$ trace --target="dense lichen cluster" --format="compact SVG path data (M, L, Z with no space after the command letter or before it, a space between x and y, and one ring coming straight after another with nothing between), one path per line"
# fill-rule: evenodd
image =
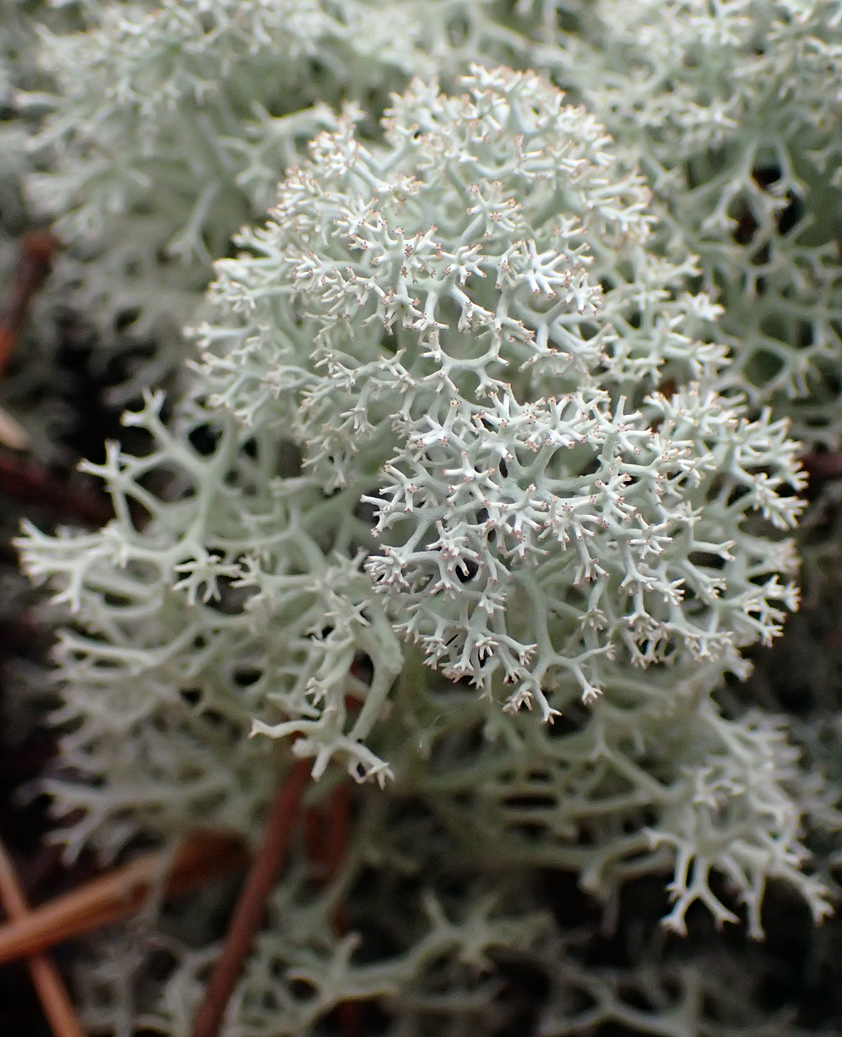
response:
M19 542L28 573L53 591L61 757L47 780L69 854L89 846L114 857L136 839L170 841L201 824L257 840L268 801L295 757L312 760L311 805L353 777L353 827L339 873L325 877L299 842L229 1012L226 1035L339 1032L331 1012L349 999L377 1003L376 1032L398 1035L496 1033L584 1034L605 1023L651 1034L796 1034L791 1021L768 1014L758 991L764 966L748 951L715 954L702 938L682 957L656 941L634 944L622 890L649 878L668 887L667 927L683 934L698 905L762 938L768 884L782 880L818 919L828 912L838 816L831 762L839 724L813 713L792 726L778 701L749 684L746 648L771 642L798 601L796 525L806 484L788 419L813 443L835 444L839 361L838 108L826 84L842 52L842 23L828 2L607 0L555 3L195 0L157 4L79 4L79 33L41 31L37 52L56 93L28 94L32 106L50 106L31 145L30 198L51 212L67 246L52 283L98 331L106 354L146 346L145 362L123 394L190 361L171 397L151 391L124 416L140 449L109 445L104 463L84 465L109 491L116 517L99 532L27 530ZM101 941L79 984L89 1023L96 1032L184 1034L200 1000L227 894L219 890L157 913L126 969L123 936ZM546 894L567 873L599 901L629 943L633 966L594 964L595 927L574 929ZM809 550L832 582L828 530L817 507L808 514ZM524 1021L516 969L529 971L529 1021ZM168 963L147 971L152 946ZM806 847L821 847L819 878Z

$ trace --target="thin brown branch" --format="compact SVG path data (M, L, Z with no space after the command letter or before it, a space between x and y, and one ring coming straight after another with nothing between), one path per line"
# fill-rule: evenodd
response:
M834 451L819 452L815 451L802 456L801 461L809 477L809 489L813 494L824 483L842 478L842 453Z
M32 980L47 1019L55 1037L85 1037L64 983L52 960L44 954L36 954L29 957L28 966ZM1 841L0 843L0 902L10 919L23 920L28 916L29 908L12 863Z
M305 814L305 834L308 859L318 880L325 884L339 873L346 855L350 823L351 789L346 781L333 788L325 807L310 807ZM360 1037L362 1030L362 1020L359 1001L342 1001L337 1006L335 1012L343 1037ZM332 920L338 934L345 935L349 930L348 914L344 904L339 903L335 911Z
M11 291L0 318L0 376L4 371L10 356L21 334L32 298L41 286L49 271L52 258L57 246L55 239L47 232L33 232L24 236L19 260L16 269Z
M196 1015L191 1033L192 1037L216 1037L229 1000L257 931L265 916L267 901L280 873L287 853L290 836L297 819L300 805L309 777L310 761L300 759L293 766L288 777L270 808L264 841L254 860L235 907L221 953L216 962L203 1003Z
M328 828L325 847L326 865L328 874L331 878L338 873L345 858L349 836L350 823L351 791L347 782L343 782L333 790L330 801ZM337 1016L343 1037L362 1037L362 1016L360 1003L356 1001L343 1001L337 1007ZM340 904L335 912L334 923L339 933L343 935L349 931L348 914L344 904Z
M0 492L25 504L37 504L49 508L59 517L76 520L84 525L98 527L105 525L113 516L113 511L107 498L99 494L78 491L68 486L41 466L0 450Z
M150 891L166 872L170 859L166 852L158 851L139 858L19 917L7 912L14 920L0 928L0 964L33 954L133 914L145 903ZM188 841L177 853L165 881L165 897L198 888L243 866L247 860L242 844L230 837L212 833L204 833Z
M325 858L328 876L332 878L339 872L345 859L349 837L351 798L351 792L348 781L344 781L333 789L330 798L327 832L327 836L325 844Z

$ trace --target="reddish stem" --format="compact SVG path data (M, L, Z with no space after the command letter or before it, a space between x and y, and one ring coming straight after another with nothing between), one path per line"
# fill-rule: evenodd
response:
M351 791L348 783L344 782L332 790L327 809L323 811L307 811L307 838L308 854L315 864L319 865L320 875L327 882L339 872L346 854L350 824ZM354 1001L345 1001L338 1004L336 1012L343 1037L360 1037L362 1029L361 1005ZM342 935L348 933L349 925L347 911L344 905L339 905L334 913L333 922L338 932Z
M11 292L0 321L0 376L4 370L24 325L31 300L43 283L49 271L52 257L56 249L56 240L47 232L33 232L24 236Z
M809 477L810 489L814 490L823 483L842 478L842 453L835 451L827 451L825 452L813 452L801 457L802 464Z
M15 456L5 451L0 451L0 492L25 504L37 504L47 507L62 517L76 520L85 525L99 527L107 523L113 516L111 505L105 497L97 494L81 492L68 486L41 466Z
M324 857L328 876L333 877L338 873L344 860L348 843L350 820L351 790L346 781L336 786L331 795L328 825L324 847Z
M221 953L217 961L202 1004L195 1018L190 1037L216 1037L229 1000L257 931L265 916L267 900L277 880L286 856L290 837L309 777L310 761L300 760L293 765L289 776L270 809L264 842L256 856L237 901Z
M346 782L334 788L331 800L330 819L326 843L326 860L328 872L331 876L338 872L345 857L349 835L350 823L351 789ZM355 1001L344 1001L338 1005L337 1014L343 1037L361 1037L362 1033L361 1005ZM344 935L348 932L349 924L347 911L344 905L340 905L335 912L334 923L339 933Z

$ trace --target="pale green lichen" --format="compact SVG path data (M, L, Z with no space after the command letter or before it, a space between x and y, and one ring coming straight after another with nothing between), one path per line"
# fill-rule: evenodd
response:
M48 538L31 529L21 545L29 573L49 582L74 621L58 645L65 764L76 775L50 781L57 809L75 812L67 844L117 850L135 833L181 834L193 818L252 837L267 797L291 753L312 758L317 779L337 760L361 782L360 810L392 811L397 849L377 865L442 870L530 872L545 865L575 871L584 887L610 902L630 877L674 868L669 925L682 931L688 907L701 900L720 922L737 918L710 882L722 873L759 937L766 881L783 878L800 890L818 917L827 909L823 886L803 873L795 759L774 721L759 716L738 722L720 716L710 693L725 671L745 672L737 649L777 634L785 607L795 604L793 546L781 536L798 514L801 476L783 424L753 420L711 388L723 362L719 350L695 340L696 320L712 308L685 288L692 257L658 254L646 188L597 123L537 75L476 68L455 97L417 83L392 104L381 146L360 143L350 119L315 140L309 161L287 175L270 223L241 239L250 251L220 264L210 299L218 318L198 331L205 352L188 397L166 424L157 396L126 420L150 433L150 451L139 457L111 448L105 464L85 466L105 480L117 517L99 533ZM271 1032L300 1032L346 995L399 1004L431 961L442 962L434 911L433 930L378 972L354 971L343 941L328 965L303 948L282 952L297 977L316 990L303 1017L301 998L274 995ZM154 1014L173 1012L188 974L177 970ZM479 976L496 928L488 918L476 932ZM572 729L555 731L552 720L563 711Z
M681 933L697 901L720 923L743 916L759 938L768 883L779 879L800 892L816 919L827 911L827 889L806 871L804 828L839 825L821 754L801 730L809 765L800 764L779 717L719 703L722 677L747 674L742 649L773 638L796 601L793 529L803 480L784 419L793 399L822 388L796 416L810 436L832 442L837 344L833 98L822 77L836 56L839 24L828 4L734 3L435 4L441 22L417 4L244 3L102 5L88 34L44 39L58 80L83 63L92 75L71 82L40 137L54 167L33 189L52 197L71 248L60 275L107 332L128 317L140 337L193 319L202 354L171 417L156 394L126 420L149 436L143 457L113 446L96 472L113 497L117 518L99 533L47 537L31 528L21 542L30 573L53 588L63 630L57 650L62 763L48 781L71 853L89 845L114 855L138 835L172 839L201 821L257 839L261 816L293 753L313 759L315 803L348 771L357 779L355 824L342 873L324 885L299 845L227 1019L227 1035L321 1032L346 998L377 1002L384 1034L489 1033L516 1011L504 964L526 961L547 987L533 1007L536 1032L575 1035L606 1024L651 1034L793 1034L793 1023L758 1010L754 957L680 964L658 950L633 968L596 968L536 894L540 869L568 870L615 915L624 888L641 876L672 874L667 925ZM160 985L105 954L83 977L89 1025L104 1032L185 1033L215 951L211 892L187 922L173 908L150 941L171 959ZM222 261L200 317L193 317L212 260L228 253L236 225L269 203L289 159L268 223L239 237L243 255ZM548 69L587 108L573 108L542 75L478 67L454 90L460 65L499 57ZM274 103L279 39L296 88ZM155 345L161 371L185 348L166 335ZM374 116L415 71L425 76L395 98L380 129ZM341 901L362 944L333 925ZM303 140L326 125L304 158Z
M725 310L718 329L733 355L723 384L794 418L798 435L806 441L835 444L839 437L838 365L842 347L842 268L838 243L842 227L842 126L839 83L842 70L842 20L835 0L729 0L721 3L602 0L557 4L576 25L576 31L533 57L585 101L639 162L665 211L665 225L699 257L703 286Z

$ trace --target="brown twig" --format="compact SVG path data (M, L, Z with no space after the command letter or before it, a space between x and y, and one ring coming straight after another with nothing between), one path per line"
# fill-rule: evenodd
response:
M305 834L308 859L314 867L317 878L324 884L337 875L342 865L347 849L350 819L351 791L346 781L333 789L326 808L309 808L305 815ZM359 1002L343 1001L336 1006L336 1013L343 1037L358 1037L362 1032ZM344 905L340 904L333 914L333 923L339 935L345 935L349 929L348 915Z
M28 965L31 977L45 1014L55 1037L85 1037L75 1012L66 988L52 960L44 954L35 954L29 957ZM29 913L29 908L12 863L4 847L0 841L0 901L10 919L25 920Z
M0 376L4 370L23 328L31 300L43 283L49 271L52 258L57 246L55 239L47 232L33 232L24 236L10 296L0 317Z
M351 807L351 790L347 781L335 787L330 798L327 816L324 820L318 847L318 860L324 870L324 880L328 881L338 874L346 855L350 829ZM336 1014L343 1037L362 1037L361 1004L356 1001L343 1001L338 1004ZM334 913L333 922L339 934L344 936L349 930L348 912L344 904L339 904ZM365 680L366 674L365 666L362 660L355 660L351 667L351 673L359 679ZM354 713L359 707L359 702L346 696L346 709Z
M0 491L24 504L38 504L48 507L62 517L76 520L85 525L99 527L105 525L114 515L108 499L98 494L81 492L70 487L37 464L14 456L0 449Z
M822 483L842 479L842 453L835 451L826 451L824 452L811 452L801 458L801 462L809 477L809 489L814 493Z
M164 850L145 855L92 881L75 890L19 917L8 911L13 920L0 928L0 964L30 955L133 914L143 905L151 890L165 872L169 862L169 856ZM246 856L242 844L230 837L212 833L204 833L188 841L177 853L165 882L165 896L176 895L199 887L214 879L229 874L246 863Z
M345 858L349 836L351 797L351 790L346 780L335 787L331 794L327 830L327 837L324 848L326 869L329 877L334 877L339 871Z
M325 843L325 856L328 875L332 877L338 873L345 857L349 835L350 821L351 791L346 781L334 788L331 797L327 836ZM337 1007L337 1014L343 1037L362 1037L362 1019L359 1001L343 1001ZM339 905L334 916L334 923L339 933L343 935L349 931L348 915L344 905Z
M280 872L288 849L289 840L309 777L310 761L300 760L295 763L270 809L264 842L256 856L236 904L221 953L217 960L202 1004L195 1018L190 1037L214 1037L217 1033L230 997L253 941L255 934L265 915L267 900Z

